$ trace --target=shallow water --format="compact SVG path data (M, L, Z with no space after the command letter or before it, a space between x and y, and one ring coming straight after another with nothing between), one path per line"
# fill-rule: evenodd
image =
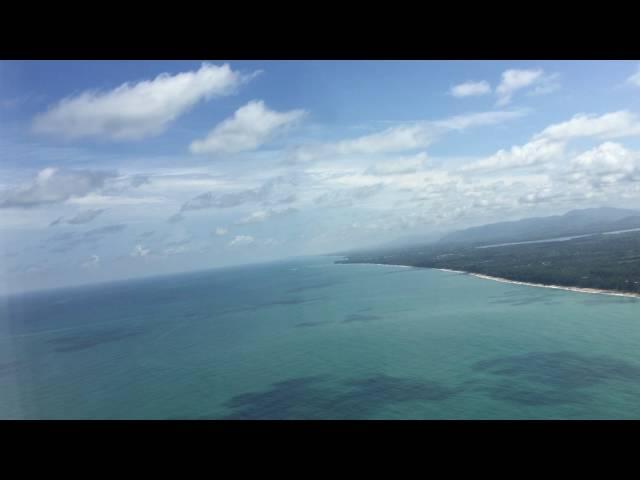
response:
M387 266L333 264L334 257L318 257L122 283L17 296L0 302L0 418L309 419L337 419L640 418L640 300L506 284L448 272Z

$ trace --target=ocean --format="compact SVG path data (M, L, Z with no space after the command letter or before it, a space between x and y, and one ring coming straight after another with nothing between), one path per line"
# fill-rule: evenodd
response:
M0 419L625 419L640 418L640 299L589 294L500 283L451 272L395 266L333 263L338 257L309 257L271 263L100 285L17 295L0 299Z

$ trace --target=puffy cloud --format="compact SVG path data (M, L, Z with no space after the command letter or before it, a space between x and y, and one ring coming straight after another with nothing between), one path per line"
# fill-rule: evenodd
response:
M57 135L72 139L86 137L101 137L113 140L135 140L159 134L165 130L170 123L200 102L216 97L234 93L239 85L253 77L256 73L246 76L234 71L226 64L219 66L204 62L198 70L185 72L172 75L164 73L151 80L141 81L135 84L125 83L114 89L106 92L86 91L74 96L65 98L34 118L33 127L36 132Z
M361 154L370 154L394 152L410 150L426 147L435 139L436 133L430 124L425 122L391 127L376 133L338 142L332 146L331 150L340 155Z
M14 189L0 192L0 208L29 208L47 204L60 203L73 198L82 197L102 189L106 181L117 176L115 172L83 170L63 170L56 168L46 168L38 172L33 181L29 185Z
M247 235L238 235L230 242L229 242L228 246L232 247L241 246L246 246L251 244L255 241L254 237Z
M487 94L491 92L491 88L488 82L484 81L469 81L464 83L453 86L450 90L451 95L457 98L462 98L472 96L476 96L483 95Z
M215 230L215 235L220 236L225 236L227 233L228 235L228 229L223 227L217 227Z
M281 131L302 119L305 114L304 110L293 110L285 112L273 111L266 107L263 101L252 101L236 111L232 117L225 120L219 124L203 139L192 142L190 146L191 153L198 154L232 153L255 150Z
M99 215L104 212L104 209L91 209L84 211L80 212L66 222L72 224L82 224L89 223Z
M514 146L506 150L500 150L492 156L468 164L460 168L460 172L486 172L535 166L561 157L564 152L564 143L551 141L544 139L538 139L521 146Z
M640 135L640 121L636 115L628 111L623 110L609 113L598 116L593 114L577 114L567 121L551 125L535 136L534 138L546 138L556 140L566 140L584 137L594 137L602 139L610 139Z
M617 143L606 142L577 156L571 162L570 180L576 182L587 182L597 188L624 182L640 181L640 153L629 150Z
M543 70L539 69L533 70L525 70L511 69L503 72L501 82L496 89L496 93L499 98L497 104L500 106L508 104L510 102L513 95L517 90L530 86L543 77Z

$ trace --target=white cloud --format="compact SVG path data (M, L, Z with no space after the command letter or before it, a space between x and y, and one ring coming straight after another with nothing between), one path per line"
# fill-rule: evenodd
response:
M239 224L244 224L257 223L262 222L269 218L273 214L268 210L259 210L261 211L256 211L252 213L246 217L242 219L237 222Z
M221 192L211 191L200 194L185 202L181 208L181 212L214 208L231 208L248 203L257 202L274 204L285 203L291 203L295 198L290 189L296 186L300 180L297 174L290 174L273 177L266 181L259 187L237 191L225 192Z
M571 162L570 181L586 181L595 187L599 187L632 181L640 181L640 155L636 152L627 149L618 143L606 142L577 156Z
M332 150L341 155L360 154L370 154L394 152L417 149L428 146L435 138L435 130L426 122L420 123L391 127L380 132L348 140L344 140L334 144Z
M527 115L530 111L521 109L520 110L502 111L491 111L465 114L454 116L440 121L432 122L435 126L443 129L446 131L450 130L459 131L474 127L495 125L501 123Z
M460 172L477 172L481 171L488 172L509 169L528 167L541 164L561 157L564 152L564 143L560 142L550 141L546 139L537 139L521 146L514 146L509 149L503 149L491 156L468 164L460 168Z
M219 236L223 236L227 234L228 233L228 229L223 227L217 227L215 230L215 235Z
M33 127L36 132L57 135L72 139L86 137L100 137L115 140L135 140L159 134L165 130L170 123L200 102L214 97L233 94L240 84L247 81L256 74L245 76L233 70L226 64L219 66L204 62L198 70L171 75L164 73L151 80L141 81L135 84L125 83L114 89L106 92L86 91L71 97L67 97L34 118Z
M255 150L287 127L299 121L305 115L305 111L300 109L283 112L273 111L266 107L263 101L251 101L236 111L233 116L221 122L203 139L192 142L189 150L195 154L232 153Z
M636 115L628 111L623 110L609 113L599 116L592 114L577 114L567 121L551 125L533 138L545 138L557 140L566 140L583 137L594 137L602 139L610 139L640 135L640 121Z
M251 236L247 235L237 235L228 245L232 247L237 246L246 246L251 244L254 243L255 239Z
M536 84L535 88L529 91L527 95L532 96L544 95L552 93L560 89L560 85L559 81L560 75L556 73L557 74L546 75L540 78L540 79Z
M189 251L188 242L184 242L179 244L173 245L168 247L163 250L163 255L167 255L165 256L180 254Z
M134 248L130 254L133 257L143 257L147 256L150 252L151 250L148 248L143 247L140 243L134 247Z
M365 185L354 188L350 188L337 190L331 190L320 195L313 200L315 204L333 208L354 206L365 200L378 194L384 189L384 183L374 183L376 184ZM344 178L348 179L349 177Z
M528 193L519 197L517 201L521 204L538 204L547 203L551 201L560 197L562 195L558 192L553 192L552 188L545 188L543 189Z
M0 192L0 208L28 208L46 204L60 203L70 199L86 196L91 193L102 189L107 180L116 176L113 172L82 170L63 170L56 168L45 168L39 172L29 185Z
M511 69L503 72L501 82L496 89L496 94L499 96L497 105L502 106L508 104L516 91L529 86L540 80L543 74L543 70L539 69L535 70L523 70Z
M263 222L269 219L286 216L297 212L297 209L289 207L281 210L273 209L262 210L256 211L238 221L237 224L245 224L258 223Z
M327 143L319 145L309 145L296 148L291 154L288 162L293 163L314 161L322 157L328 157L356 155L373 155L398 152L407 152L427 147L444 134L453 131L462 131L468 128L493 125L524 116L528 113L525 109L515 111L494 111L470 113L459 115L436 121L426 121L412 122L393 126L378 132L333 143Z
M371 175L383 176L394 175L403 175L417 172L424 167L428 158L427 154L424 151L414 156L395 158L383 162L379 162L368 168L364 173Z
M491 88L488 82L484 81L470 81L451 87L450 92L451 95L457 98L462 98L470 96L476 96L483 95L487 94L491 92Z
M112 206L135 205L152 205L165 203L168 199L160 197L133 196L117 195L103 195L94 193L90 193L82 197L74 197L69 199L66 203L72 205L95 206Z

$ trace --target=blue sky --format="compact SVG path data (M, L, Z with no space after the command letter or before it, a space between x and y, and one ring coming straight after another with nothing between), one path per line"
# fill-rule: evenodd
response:
M627 61L441 61L217 61L52 61L0 62L0 255L0 292L10 292L144 276L336 251L415 235L434 236L453 229L494 221L565 212L573 208L606 205L640 208L640 63Z

